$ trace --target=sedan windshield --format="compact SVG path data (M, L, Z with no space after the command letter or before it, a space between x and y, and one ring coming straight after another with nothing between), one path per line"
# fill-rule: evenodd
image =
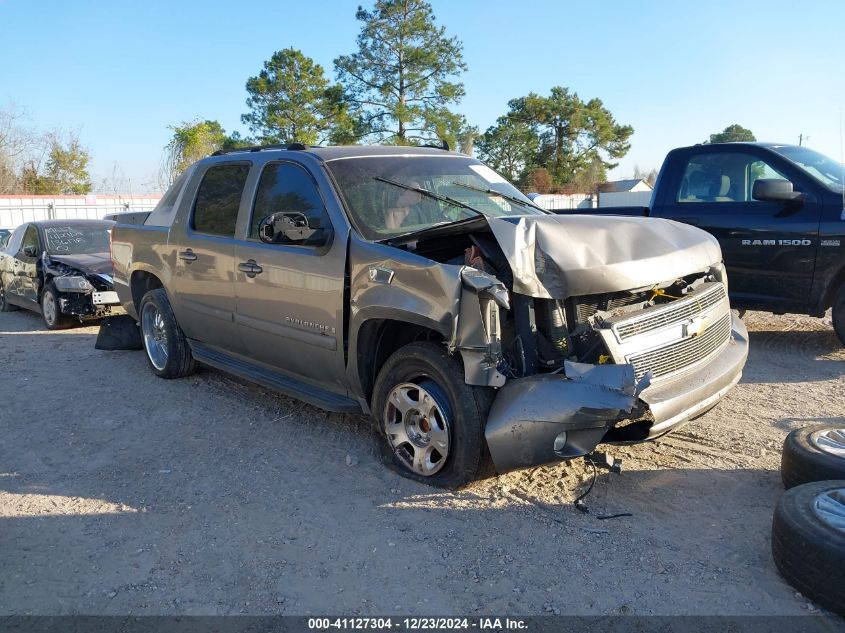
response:
M835 191L839 192L843 191L843 172L845 168L842 164L818 152L802 146L777 146L772 149L786 158L807 173Z
M44 227L47 254L58 255L91 254L109 252L109 245L108 224L99 225L83 224L70 224L66 225Z
M352 215L352 221L366 239L381 240L420 231L434 226L448 224L482 215L493 217L520 215L539 215L545 213L498 174L477 160L468 157L445 155L369 156L331 160L326 163L338 185Z

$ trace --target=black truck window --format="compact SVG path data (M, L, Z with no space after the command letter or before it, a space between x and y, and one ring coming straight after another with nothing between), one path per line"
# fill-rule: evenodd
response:
M759 158L750 154L738 153L713 153L694 156L689 159L680 184L676 200L681 203L755 202L751 195L754 182L761 178L786 179L783 175Z
M249 235L250 239L258 239L260 221L273 213L284 212L301 212L308 220L311 227L330 228L330 222L322 199L311 176L300 166L287 162L269 163L261 175L252 215ZM313 238L299 244L311 246L322 246L329 233L324 231L315 234Z
M200 233L228 237L234 237L239 205L250 167L248 163L239 163L212 166L205 173L199 187L194 207L192 222L193 230Z

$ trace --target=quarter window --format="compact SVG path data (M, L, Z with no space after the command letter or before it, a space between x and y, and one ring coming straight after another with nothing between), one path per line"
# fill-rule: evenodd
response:
M199 233L229 237L234 237L235 230L240 202L250 167L248 163L214 165L206 171L198 190L193 215L192 228Z
M324 230L315 232L312 237L305 241L296 243L309 246L319 246L325 243L329 232L330 222L322 199L311 176L300 166L288 162L268 164L261 175L251 220L249 238L259 240L259 225L263 219L275 213L285 212L300 213L306 217L310 227Z

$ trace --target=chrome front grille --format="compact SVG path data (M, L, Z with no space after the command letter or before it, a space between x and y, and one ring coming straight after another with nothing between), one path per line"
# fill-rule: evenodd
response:
M725 286L720 283L711 283L704 289L689 296L659 307L646 310L641 314L613 325L612 328L619 340L623 342L633 337L660 329L675 324L680 323L705 312L720 302L726 299Z
M655 379L665 377L685 369L706 358L717 351L729 340L731 332L731 315L729 311L720 317L717 321L709 325L701 335L679 340L649 351L632 354L626 357L626 361L634 366L637 381L649 371Z

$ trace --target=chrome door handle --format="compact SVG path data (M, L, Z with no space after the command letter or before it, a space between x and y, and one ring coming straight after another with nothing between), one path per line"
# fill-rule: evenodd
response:
M178 253L178 257L183 260L187 262L192 262L197 260L197 255L190 249Z
M258 274L263 273L263 268L259 265L252 258L246 262L238 263L238 270L245 273L247 277L254 278Z

